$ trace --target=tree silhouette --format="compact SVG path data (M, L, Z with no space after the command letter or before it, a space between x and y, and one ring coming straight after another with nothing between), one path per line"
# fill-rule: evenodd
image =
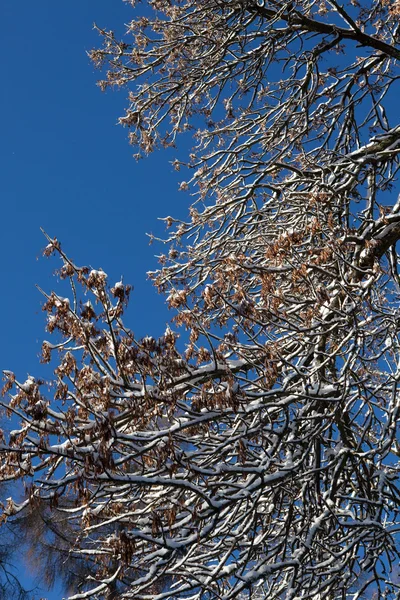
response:
M43 361L57 360L52 395L44 394L41 381L32 377L21 383L7 370L4 406L23 423L2 445L2 479L30 478L30 490L25 502L8 501L3 518L13 518L38 500L56 508L64 496L73 500L73 507L60 507L76 532L70 554L90 561L91 576L70 598L169 598L330 600L399 599L399 456L398 425L400 413L399 277L396 244L400 236L400 201L394 198L400 140L394 105L397 82L399 1L380 0L368 2L241 0L153 0L148 7L137 5L124 42L99 27L105 44L91 55L97 65L108 70L101 87L129 86L129 108L119 122L128 127L139 157L160 146L174 146L180 133L193 132L196 146L187 161L175 160L175 167L189 174L180 187L195 194L188 223L166 216L168 250L152 278L176 314L161 339L137 339L122 319L131 288L121 281L111 286L105 272L75 265L56 239L48 239L45 255L56 254L62 259L61 276L71 280L71 298L47 294L48 331L56 335L55 343L43 342ZM186 347L180 349L174 327L185 331Z

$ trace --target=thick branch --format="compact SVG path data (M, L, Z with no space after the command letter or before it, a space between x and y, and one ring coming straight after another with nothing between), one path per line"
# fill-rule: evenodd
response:
M379 39L362 32L359 28L353 28L349 29L337 26L333 24L324 23L308 17L293 9L291 9L286 12L279 14L279 18L286 22L291 26L303 29L309 32L318 33L335 36L341 38L353 40L362 46L372 48L396 59L400 59L400 50L389 44ZM250 10L254 10L262 16L269 20L275 18L278 14L274 11L266 8L255 3Z

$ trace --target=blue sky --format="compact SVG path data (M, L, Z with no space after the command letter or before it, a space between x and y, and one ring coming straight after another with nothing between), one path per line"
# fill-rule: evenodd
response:
M164 330L168 315L164 298L158 295L146 276L146 271L156 268L154 254L163 252L159 245L150 246L145 233L163 234L165 225L156 218L167 214L186 215L189 198L187 194L177 192L179 177L169 162L175 154L163 151L137 163L132 157L134 150L127 144L127 131L116 124L126 104L126 91L102 94L96 84L101 75L90 63L85 52L101 44L92 23L122 32L124 23L132 17L132 8L120 0L81 0L72 2L0 0L0 10L2 57L0 104L0 139L2 232L0 238L0 265L3 288L0 300L2 327L0 350L0 368L14 370L22 380L29 373L39 377L43 369L38 360L42 339L46 337L40 296L35 283L48 291L57 283L51 274L59 263L41 258L41 250L46 244L39 227L61 240L65 249L77 263L103 268L114 283L123 275L125 281L134 285L128 324L139 337L145 334L160 335ZM60 600L61 591L41 594L49 600Z
M93 20L106 27L120 26L132 15L131 8L119 0L85 0L81 2L65 3L2 0L0 7L3 52L2 89L0 94L2 229L0 255L3 289L1 304L3 325L0 366L25 372L35 369L43 328L43 318L40 308L41 298L35 287L36 282L46 289L55 284L50 274L59 264L40 258L41 250L46 244L39 227L61 240L64 248L78 263L101 267L114 279L124 275L125 281L134 284L132 328L140 335L148 331L146 316L152 329L164 326L167 316L164 299L157 294L146 277L146 271L157 267L153 254L164 251L159 245L149 246L146 232L164 234L164 225L156 218L171 213L185 215L189 195L177 192L179 177L169 162L174 156L173 152L161 151L137 163L132 157L134 149L127 144L127 131L116 124L126 104L126 91L101 93L96 83L101 74L91 66L86 52L100 43L97 34L92 29Z

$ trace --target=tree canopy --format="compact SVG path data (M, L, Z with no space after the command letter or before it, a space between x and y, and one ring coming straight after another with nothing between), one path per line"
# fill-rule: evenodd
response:
M43 362L56 362L51 393L33 376L24 381L6 370L3 405L20 421L20 427L2 440L0 477L6 481L23 478L27 486L26 501L9 500L2 517L13 519L29 507L44 503L69 521L69 554L89 563L91 573L69 598L172 598L321 600L400 599L399 477L400 360L399 279L396 244L400 236L400 200L395 196L400 137L395 105L398 82L400 1L337 2L333 0L154 0L134 7L124 40L98 27L104 43L90 57L106 73L100 87L127 87L130 103L120 122L126 127L138 158L160 147L177 145L181 134L194 136L194 147L187 160L177 159L173 165L187 175L180 187L194 197L187 222L165 216L168 233L159 271L149 274L175 313L162 338L137 338L122 318L131 290L122 280L112 285L103 271L81 266L70 259L57 239L49 237L45 255L57 254L62 262L60 276L71 281L71 298L46 292L47 329L56 338L43 344Z

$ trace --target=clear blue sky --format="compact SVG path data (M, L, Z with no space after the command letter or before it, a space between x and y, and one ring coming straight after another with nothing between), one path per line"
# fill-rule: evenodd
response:
M146 277L146 271L156 268L154 254L163 252L158 245L149 246L145 232L164 233L164 225L156 219L167 214L186 215L189 196L177 191L179 177L170 164L175 154L163 151L137 163L132 157L134 150L127 144L127 131L116 124L126 104L126 91L101 93L95 84L100 75L92 66L85 52L101 43L92 27L93 23L122 32L124 23L132 17L132 8L120 0L76 0L72 2L0 0L0 11L2 58L0 103L1 219L0 254L2 290L0 301L2 328L0 350L0 368L14 370L22 380L28 373L39 376L42 368L38 360L42 339L46 337L40 295L35 287L36 283L48 291L57 283L50 275L59 264L40 257L42 249L46 244L39 227L59 239L67 251L78 263L101 267L110 275L112 283L124 275L124 280L135 285L128 324L138 336L146 334L161 335L168 317L164 298L158 295ZM49 600L61 599L61 590L41 594Z

